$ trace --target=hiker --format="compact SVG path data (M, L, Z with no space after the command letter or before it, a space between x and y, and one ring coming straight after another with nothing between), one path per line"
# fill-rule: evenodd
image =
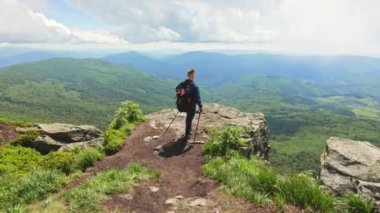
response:
M201 113L203 109L203 106L201 100L199 88L194 81L195 79L195 75L196 71L194 69L190 69L187 73L187 79L179 84L176 88L177 94L177 107L180 112L185 112L187 113L186 120L185 139L188 140L191 138L192 124L192 122L195 116L196 112L196 105L198 105L199 109L199 113Z

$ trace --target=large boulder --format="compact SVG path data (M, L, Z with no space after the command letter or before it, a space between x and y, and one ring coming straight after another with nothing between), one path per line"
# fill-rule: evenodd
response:
M70 124L66 124L55 123L51 124L36 124L36 128L42 134L34 140L30 145L37 150L43 153L47 153L51 151L58 151L70 149L74 149L78 147L82 149L88 147L95 146L99 144L103 143L102 131L93 126L87 125L83 125L77 126Z
M328 139L326 148L324 152L321 156L321 170L319 178L322 184L326 186L333 191L339 194L343 194L349 190L356 191L364 195L375 199L379 204L380 200L380 148L377 147L368 142L356 141L342 138L332 137Z
M244 113L235 108L223 106L218 104L206 104L200 120L199 129L200 134L207 135L210 129L221 127L224 125L237 125L243 127L249 137L244 139L248 142L247 147L252 147L252 150L247 150L247 153L256 155L264 160L268 160L269 148L269 130L263 113ZM178 111L174 109L169 109L154 113L147 116L152 127L157 128L161 125L165 127L169 126L170 123ZM184 134L186 113L180 113L171 126L175 131L178 137ZM195 120L198 119L196 116Z

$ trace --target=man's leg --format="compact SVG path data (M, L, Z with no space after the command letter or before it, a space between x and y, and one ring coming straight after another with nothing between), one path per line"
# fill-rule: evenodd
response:
M188 138L191 134L192 126L192 122L194 118L195 114L195 110L190 110L187 112L186 121L186 126L185 137L187 137Z

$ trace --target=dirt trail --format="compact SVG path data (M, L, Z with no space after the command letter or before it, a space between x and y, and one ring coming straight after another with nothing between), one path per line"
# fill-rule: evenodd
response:
M218 184L214 181L207 178L202 175L201 169L203 161L201 144L195 144L193 148L184 148L184 144L181 139L175 141L176 134L173 129L169 129L165 137L145 142L143 138L162 134L163 128L153 128L148 122L144 122L135 129L121 150L114 155L108 156L99 162L85 173L80 179L69 186L69 188L77 186L84 180L100 171L102 171L112 168L122 168L132 162L137 162L149 168L157 169L163 174L159 181L151 181L143 183L132 190L123 194L114 195L104 203L104 209L109 212L115 211L120 212L166 212L173 210L173 206L165 204L165 201L179 195L185 198L181 201L189 200L182 209L178 209L174 212L219 212L259 212L273 212L273 209L254 209L251 204L243 200L226 196L219 195ZM186 208L187 204L196 198L206 198L207 206ZM164 152L159 154L153 150L159 145L163 145ZM201 134L196 140L206 140L206 136ZM156 187L160 190L157 192L152 192L149 187ZM219 211L224 208L227 211Z

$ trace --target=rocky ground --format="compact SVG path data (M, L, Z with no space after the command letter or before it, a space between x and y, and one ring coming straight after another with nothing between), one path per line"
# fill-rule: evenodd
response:
M222 212L276 212L275 206L256 207L244 200L227 195L220 189L218 183L202 175L201 167L204 162L202 155L202 141L208 140L207 128L210 124L219 125L240 119L246 119L246 124L250 126L257 131L268 131L263 114L238 115L233 114L221 116L214 107L214 111L208 111L202 114L201 125L196 139L197 143L192 148L186 145L181 137L183 131L184 115L180 115L164 137L162 135L175 113L174 111L165 111L149 115L146 121L137 127L119 152L102 160L84 174L79 180L68 186L70 188L80 184L84 180L100 171L112 168L122 168L132 162L137 162L147 167L159 170L162 174L162 178L158 181L145 182L130 191L114 195L104 203L104 210L108 212ZM297 209L289 206L287 212L297 212ZM195 117L194 124L199 116Z

